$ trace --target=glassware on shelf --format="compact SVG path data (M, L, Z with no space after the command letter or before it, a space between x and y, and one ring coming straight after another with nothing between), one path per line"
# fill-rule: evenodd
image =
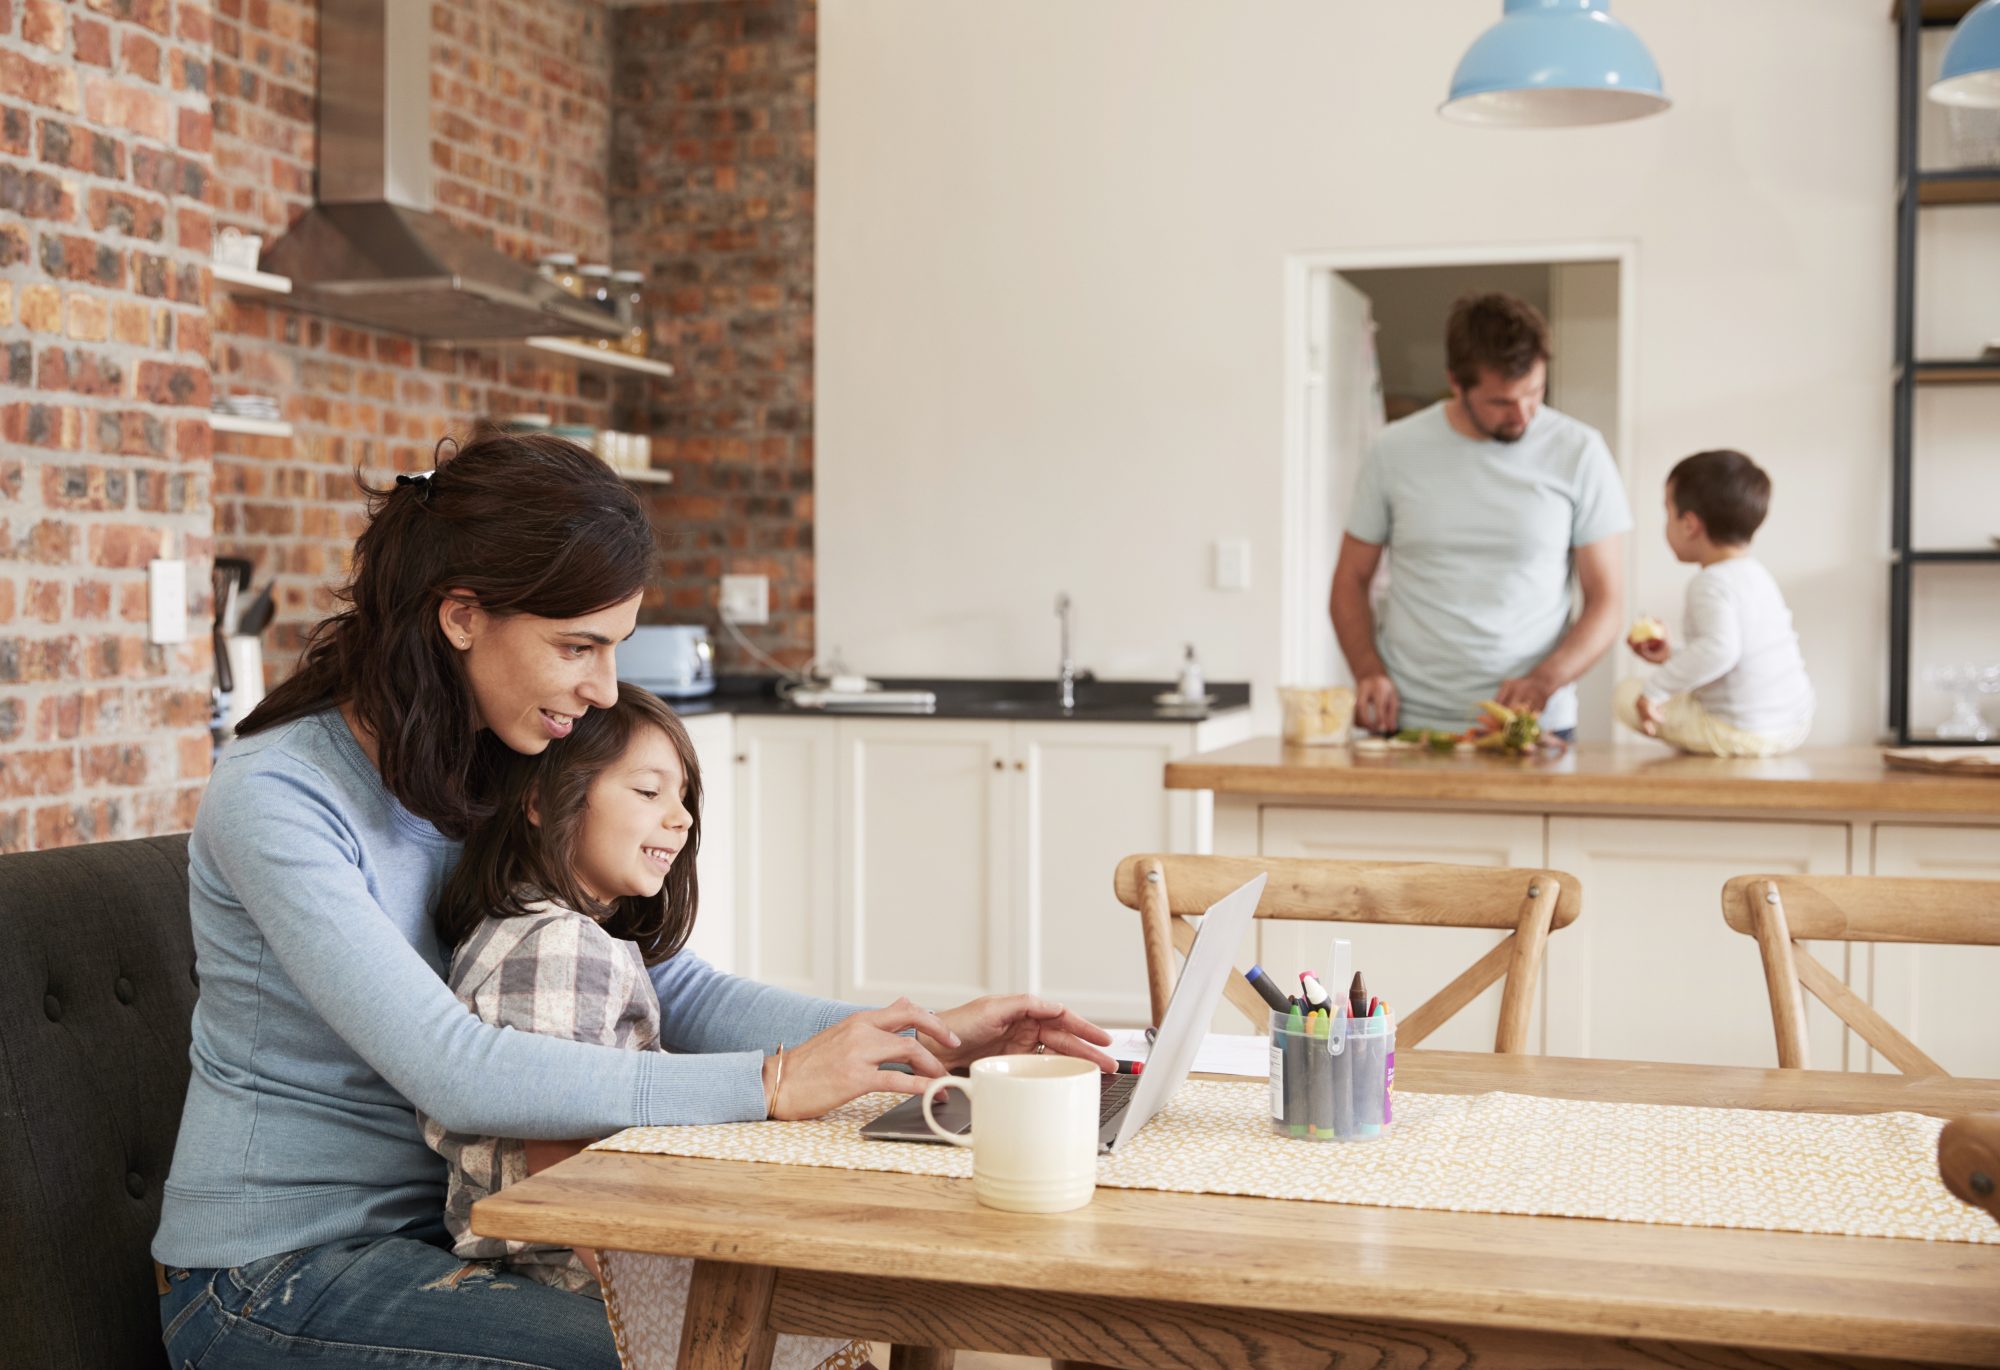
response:
M538 268L542 274L552 280L561 288L571 295L581 295L582 287L577 271L577 257L574 253L554 252L543 255L538 262Z
M582 285L581 297L610 317L615 317L617 311L610 266L600 263L586 263L577 268ZM587 341L599 350L608 350L612 339L593 335Z
M650 335L650 312L644 296L645 274L637 270L625 269L612 272L612 279L617 299L617 317L627 330L613 345L625 352L640 357L647 355Z
M1952 715L1935 732L1941 740L1982 742L1994 738L1995 732L1984 720L1977 703L1980 693L2000 692L2000 668L1979 666L1971 662L1956 665L1926 667L1923 673L1923 683L1953 698Z

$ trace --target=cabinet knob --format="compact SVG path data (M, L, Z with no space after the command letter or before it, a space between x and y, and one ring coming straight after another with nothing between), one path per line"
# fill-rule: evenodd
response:
M993 762L993 769L997 771L1003 770L1005 764L1003 760L996 758Z
M1024 772L1026 769L1025 761L1019 760L1014 761L1014 769L1018 772Z
M749 758L746 753L740 753L735 756L736 763L741 764L747 764Z

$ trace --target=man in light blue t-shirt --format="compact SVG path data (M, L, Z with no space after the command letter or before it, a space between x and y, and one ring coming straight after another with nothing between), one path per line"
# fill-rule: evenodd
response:
M1578 718L1573 684L1613 643L1622 621L1622 536L1633 524L1619 475L1598 431L1543 405L1549 354L1547 324L1532 305L1498 293L1465 297L1456 303L1447 327L1447 361L1452 397L1386 427L1366 457L1333 578L1330 608L1338 640L1356 680L1356 720L1382 733L1402 728L1464 729L1484 698L1540 711L1546 731L1572 735ZM1370 588L1386 547L1394 552L1380 624L1370 605ZM1571 622L1571 571L1581 591L1582 607Z

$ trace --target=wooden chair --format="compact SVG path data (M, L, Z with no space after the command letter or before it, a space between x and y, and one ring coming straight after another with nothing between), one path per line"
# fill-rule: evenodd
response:
M1171 951L1187 954L1196 931L1187 920L1261 872L1270 875L1255 918L1495 929L1512 933L1414 1011L1398 1017L1397 1047L1413 1047L1504 975L1505 981L1495 1051L1528 1051L1530 1018L1548 934L1573 922L1580 912L1580 881L1561 871L1430 864L1152 854L1126 857L1114 877L1117 898L1141 914L1153 1024L1162 1020L1175 979ZM1268 1024L1269 1009L1242 975L1231 975L1225 988L1228 999L1260 1029ZM1330 993L1343 993L1346 987L1328 985Z
M2000 1114L1974 1114L1948 1123L1940 1135L1938 1153L1940 1173L1948 1189L1961 1200L1983 1209L2000 1221Z
M1802 943L1813 940L2000 946L2000 882L1863 876L1744 875L1728 880L1721 895L1724 918L1731 929L1757 939L1767 982L1781 1068L1810 1069L1803 986L1906 1075L1941 1076L1949 1074L1814 957Z

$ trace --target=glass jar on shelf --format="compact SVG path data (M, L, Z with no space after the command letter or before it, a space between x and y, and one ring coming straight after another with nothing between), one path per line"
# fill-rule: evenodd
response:
M610 266L600 263L585 263L577 269L582 282L582 298L600 310L608 317L615 317L616 307ZM611 340L601 336L592 336L587 340L596 348L608 350Z
M538 261L538 269L542 275L552 280L562 289L572 295L581 295L582 287L577 270L577 257L575 253L561 252L545 253Z
M613 344L626 353L642 357L647 355L650 335L650 312L644 294L645 274L640 270L624 269L613 272L613 285L617 295L618 319L626 328L624 335Z

